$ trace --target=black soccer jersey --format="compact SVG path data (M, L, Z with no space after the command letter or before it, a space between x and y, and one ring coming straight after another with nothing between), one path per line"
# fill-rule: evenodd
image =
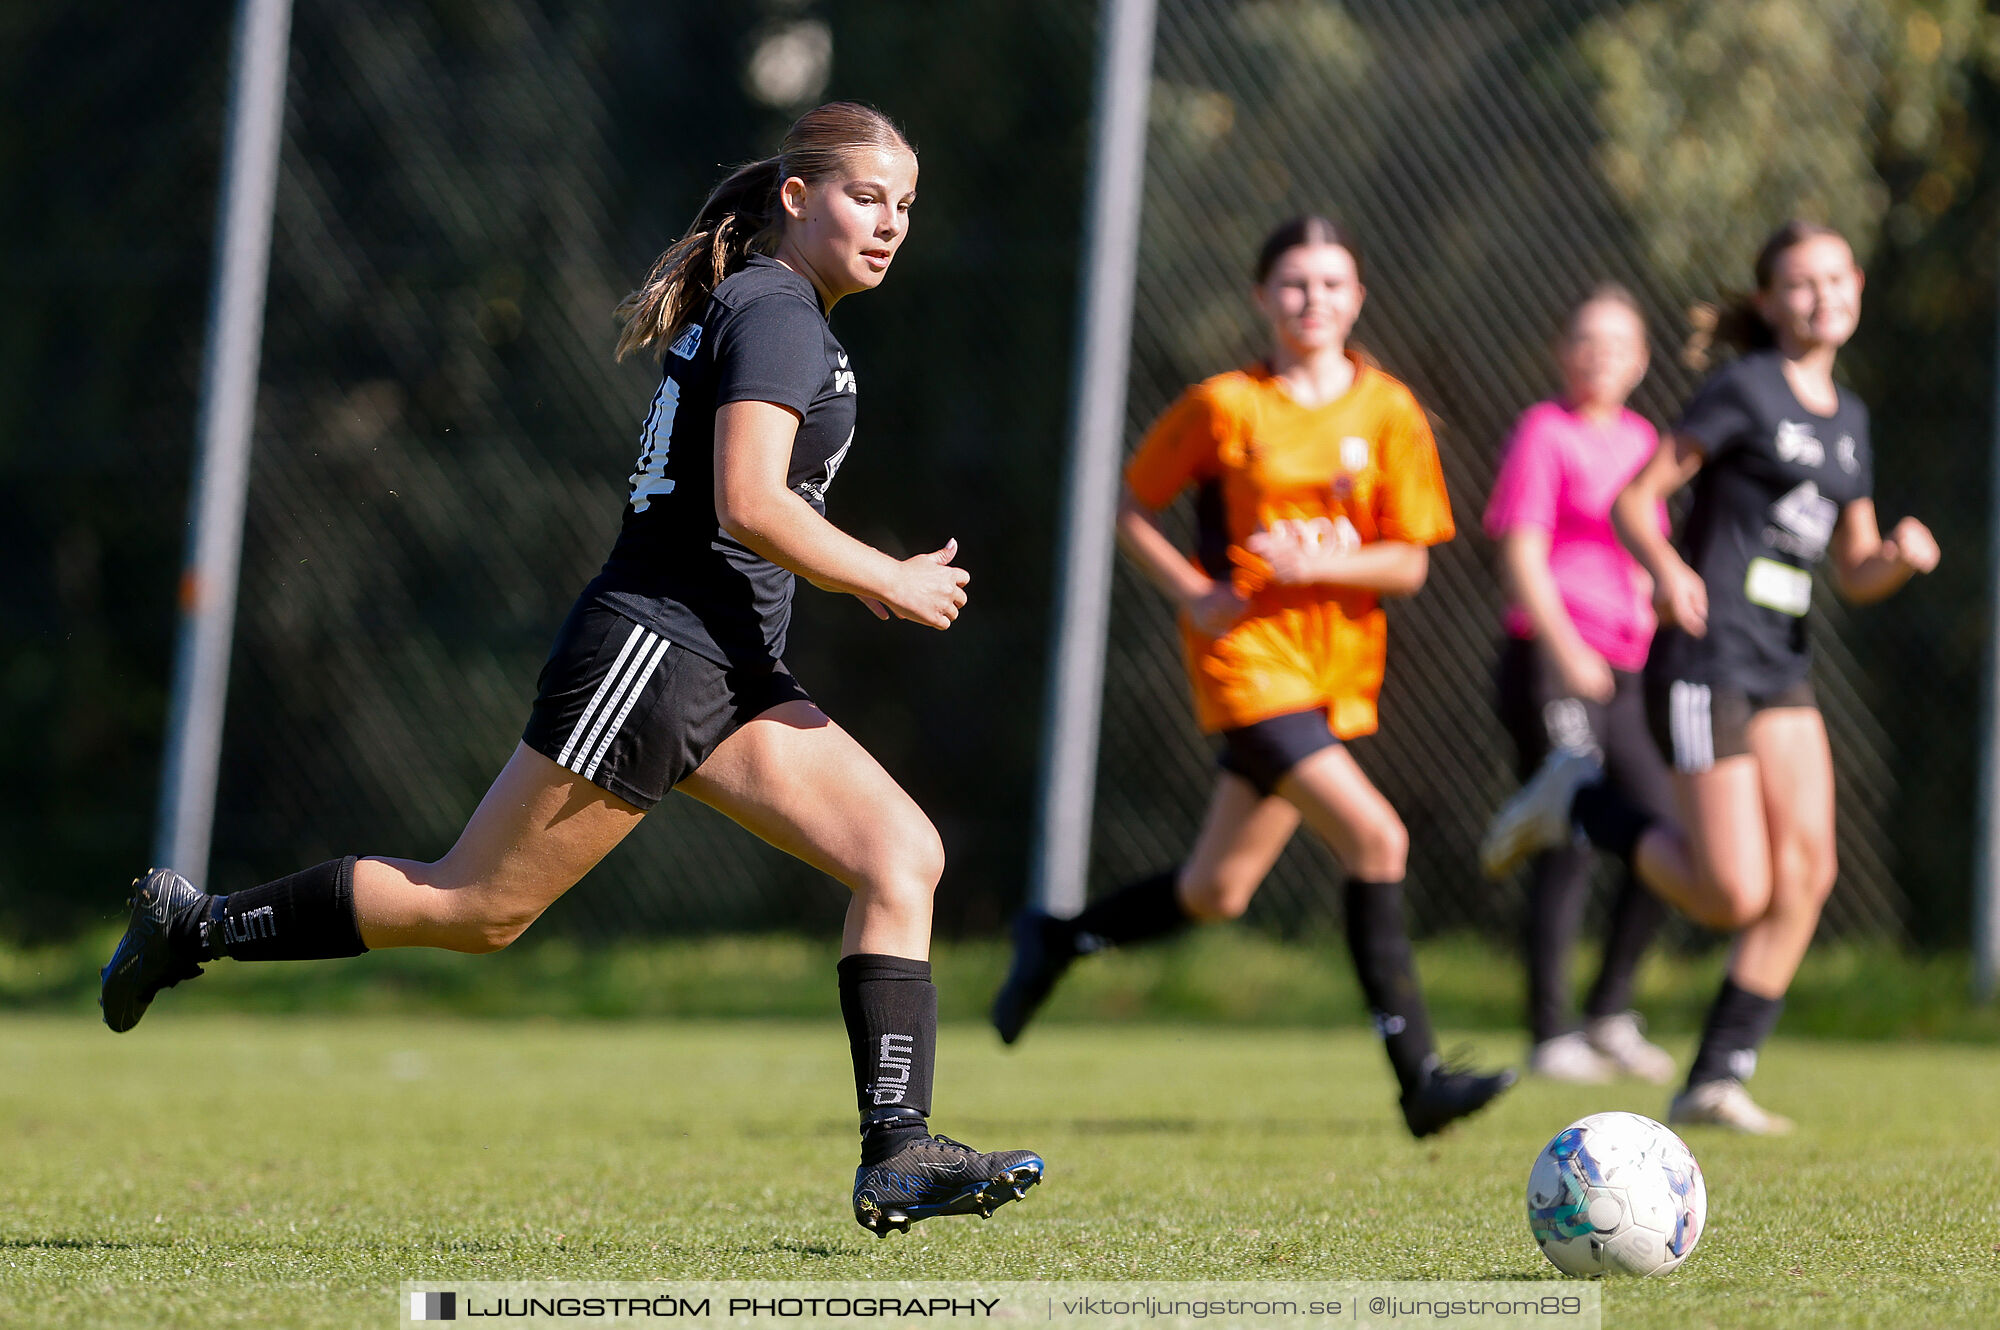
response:
M778 661L785 648L795 577L733 539L718 526L714 497L715 411L728 403L752 400L784 405L800 415L787 478L789 487L824 515L824 494L847 453L856 420L856 378L808 280L767 256L752 255L744 268L719 283L697 318L681 331L664 358L664 375L641 433L641 448L620 533L610 557L583 595L655 630L666 640L723 664L753 666Z
M1812 414L1799 402L1783 375L1779 352L1763 351L1744 356L1707 379L1690 402L1675 432L1699 442L1705 456L1678 544L1683 558L1705 582L1709 607L1705 638L1663 628L1656 641L1647 668L1656 675L1736 688L1754 696L1776 694L1805 677L1809 664L1806 623L1813 587L1813 569L1826 551L1844 506L1872 494L1872 461L1867 410L1859 399L1843 388L1832 416Z

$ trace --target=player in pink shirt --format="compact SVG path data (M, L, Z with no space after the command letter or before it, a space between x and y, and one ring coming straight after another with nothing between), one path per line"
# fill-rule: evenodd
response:
M1675 819L1671 777L1647 726L1641 675L1655 625L1648 578L1621 543L1610 522L1611 503L1657 447L1658 430L1624 404L1649 365L1645 327L1632 296L1619 286L1601 286L1572 312L1558 357L1566 389L1563 400L1540 402L1522 415L1509 442L1483 524L1499 545L1501 571L1510 596L1497 681L1499 713L1516 744L1521 776L1579 790L1574 813L1596 843L1625 859L1629 867L1611 911L1601 970L1577 1023L1567 965L1581 925L1591 875L1591 847L1570 842L1534 856L1528 896L1526 939L1532 1072L1564 1081L1601 1082L1623 1072L1665 1084L1675 1073L1671 1056L1647 1040L1630 1002L1637 965L1668 910L1639 880L1642 841L1651 859L1670 859L1679 839L1666 831ZM1481 852L1485 869L1497 878L1527 854L1518 823L1498 819Z

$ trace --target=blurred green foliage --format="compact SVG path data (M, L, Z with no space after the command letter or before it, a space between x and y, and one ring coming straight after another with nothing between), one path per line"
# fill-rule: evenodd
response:
M1605 14L1581 33L1578 48L1603 86L1597 104L1606 135L1599 156L1603 172L1635 219L1653 262L1691 282L1714 272L1740 271L1771 229L1777 209L1835 226L1852 237L1865 264L1886 222L1899 242L1912 245L1971 186L1983 144L1968 124L1966 98L1975 69L1990 73L2000 59L2000 21L1978 0L1647 0ZM1915 187L1898 191L1890 178L1915 169Z

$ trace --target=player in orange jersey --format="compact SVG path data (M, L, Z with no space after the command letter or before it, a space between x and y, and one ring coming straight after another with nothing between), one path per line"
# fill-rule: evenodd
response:
M1182 610L1181 628L1199 726L1222 737L1221 773L1194 848L1182 865L1099 898L1072 920L1030 909L1015 922L1015 961L992 1014L1002 1039L1011 1044L1075 957L1164 935L1189 923L1238 918L1302 820L1326 841L1352 874L1345 891L1348 940L1361 985L1400 1084L1405 1122L1421 1138L1478 1109L1511 1084L1514 1076L1447 1066L1437 1055L1405 928L1401 896L1409 836L1398 815L1357 764L1343 741L1374 732L1387 640L1381 597L1414 595L1427 579L1429 546L1453 537L1452 518L1427 417L1406 387L1346 347L1364 298L1358 251L1344 227L1310 215L1283 224L1266 239L1256 263L1254 296L1272 334L1268 360L1194 385L1160 418L1129 463L1117 530L1126 553ZM1165 537L1153 516L1191 486L1197 490L1198 550L1188 558Z

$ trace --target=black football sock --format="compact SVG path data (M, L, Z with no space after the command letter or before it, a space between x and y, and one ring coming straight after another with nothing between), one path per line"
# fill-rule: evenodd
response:
M1620 1013L1631 1006L1638 965L1668 917L1669 908L1628 871L1612 908L1599 975L1587 999L1584 1012L1587 1019L1595 1019Z
M200 925L203 957L227 956L240 961L290 960L351 957L367 951L360 934L353 898L353 877L356 855L329 861L275 881L223 896L213 896Z
M1346 934L1357 976L1401 1088L1407 1093L1420 1084L1436 1060L1434 1038L1416 973L1404 919L1401 882L1374 882L1352 879L1345 886Z
M1528 887L1525 931L1530 1035L1537 1044L1573 1031L1570 961L1581 922L1590 882L1591 856L1587 848L1564 846L1535 858Z
M1639 840L1656 818L1632 804L1607 780L1578 789L1571 806L1571 821L1596 847L1617 857L1630 865Z
M1783 1008L1785 999L1764 997L1739 987L1731 977L1725 979L1709 1013L1695 1058L1691 1064L1686 1084L1690 1088L1709 1081L1728 1078L1746 1081L1754 1073L1759 1047L1775 1027Z
M204 962L212 960L221 954L220 950L211 944L209 935L213 924L220 918L220 903L224 898L204 893L200 907L189 911L169 926L168 936L176 951L187 953Z
M1092 952L1106 946L1122 946L1170 935L1191 922L1178 897L1177 867L1129 884L1091 903L1070 921L1079 953Z
M908 1142L927 1136L935 1055L938 1001L928 961L878 954L856 954L842 958L837 965L840 1002L850 1044L861 1125L863 1166L880 1162Z

